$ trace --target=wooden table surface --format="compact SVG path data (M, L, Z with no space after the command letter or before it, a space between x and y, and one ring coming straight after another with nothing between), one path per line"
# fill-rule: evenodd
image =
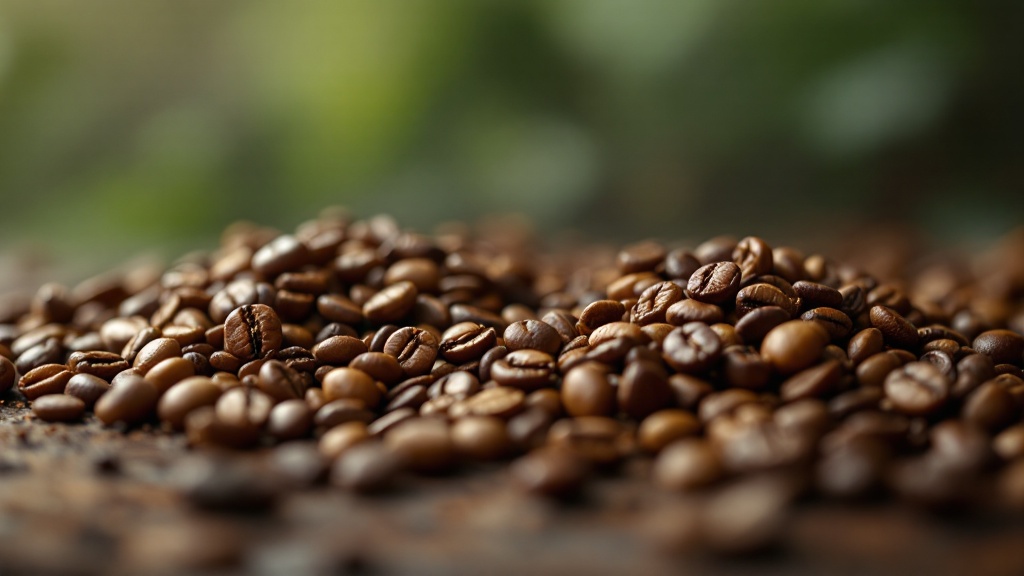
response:
M147 430L107 430L91 419L82 424L47 424L34 420L22 402L8 398L0 404L0 575L19 574L467 574L780 574L1024 575L1024 518L989 513L939 516L890 501L850 505L809 500L796 503L780 524L767 527L776 543L764 551L736 558L687 547L698 500L660 491L642 479L645 463L638 462L592 483L583 497L572 503L549 502L524 495L510 483L502 467L464 471L446 477L410 479L388 495L357 496L323 483L304 488L280 489L269 449L241 454L188 449L182 436ZM249 498L258 504L250 511L211 510L196 504L219 497L236 504ZM225 495L211 488L224 485Z

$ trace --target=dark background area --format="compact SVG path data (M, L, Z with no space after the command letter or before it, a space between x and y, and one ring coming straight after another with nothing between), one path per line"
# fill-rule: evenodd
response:
M358 215L390 212L404 225L427 231L442 221L498 213L523 213L546 238L572 228L587 237L618 242L649 238L701 239L721 233L762 235L771 242L815 243L854 239L879 227L908 225L940 245L982 245L1024 222L1024 4L1017 2L892 2L791 0L758 4L739 0L633 1L602 0L447 2L54 1L0 0L0 255L10 263L45 262L71 279L144 252L172 257L188 249L213 247L223 226L242 218L287 229L329 205L347 205Z

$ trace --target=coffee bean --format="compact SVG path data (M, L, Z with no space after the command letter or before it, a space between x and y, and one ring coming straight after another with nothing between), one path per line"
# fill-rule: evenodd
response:
M1006 426L1011 424L1019 411L1015 405L1013 396L1005 388L995 381L990 381L983 384L966 397L962 412L964 420L989 432L997 432Z
M951 381L955 381L957 376L955 363L950 355L944 352L936 350L932 350L921 355L920 360L923 362L927 362L933 365L937 368Z
M767 385L771 376L771 367L761 357L755 349L738 346L734 346L727 349L723 356L721 363L721 375L730 386L752 389L761 389Z
M252 257L252 266L254 270L268 277L273 277L287 271L299 269L310 261L311 255L307 247L295 237L290 235L281 235L265 245L255 252Z
M63 364L44 364L30 371L22 376L18 383L19 390L27 399L32 400L47 394L62 394L73 375Z
M1012 364L1018 366L1024 365L1024 337L1010 330L991 330L979 334L972 343L972 348L978 352L989 356L995 364Z
M815 486L823 493L830 496L842 498L854 498L866 496L876 491L881 487L886 465L890 457L890 449L880 440L868 437L858 437L842 443L826 453L816 466L815 475Z
M432 389L436 388L440 393L453 396L460 399L466 398L479 392L480 388L480 382L473 374L463 371L457 371L437 380L433 385Z
M341 398L353 398L363 401L367 407L372 409L379 405L382 396L380 391L372 378L363 371L352 368L336 368L328 373L322 382L325 396L329 401Z
M156 407L160 392L155 385L139 376L130 376L120 380L96 402L94 410L95 414L104 424L111 425L117 422L123 422L130 425L138 423L146 419L152 414Z
M364 401L354 398L339 398L325 403L316 410L312 418L313 423L320 429L329 429L346 422L359 421L367 424L374 421L375 413L367 408Z
M735 237L724 235L711 238L698 245L694 252L694 254L702 264L707 264L711 263L731 260L732 255L739 241Z
M832 360L804 370L790 377L781 385L780 396L783 401L789 402L800 399L809 398L819 398L829 394L837 387L843 375L842 364L838 361Z
M760 343L771 330L791 319L791 315L783 309L775 306L765 306L751 311L738 320L735 325L734 329L737 334L745 343L752 344Z
M1024 423L1019 423L1004 430L995 437L992 442L992 448L999 457L1006 461L1014 461L1012 460L1024 461Z
M894 409L902 413L914 416L921 416L931 414L943 406L949 397L950 382L939 370L929 363L921 362L912 362L889 373L885 380L884 387L886 398L891 402Z
M852 329L853 325L852 321L842 312L838 309L826 307L818 307L804 312L801 316L802 320L816 323L824 329L832 341L837 341L846 337Z
M862 330L853 336L848 343L847 352L850 361L855 364L859 364L871 356L875 355L883 350L884 342L881 331L873 327Z
M465 322L454 325L444 332L439 348L439 352L446 360L456 363L463 363L478 359L489 349L494 346L496 339L496 333L494 329L470 322Z
M260 390L279 402L286 400L304 398L308 383L300 373L290 368L282 362L275 360L269 360L262 364L258 370L257 385Z
M743 284L756 277L771 273L773 266L773 255L772 250L768 244L760 238L749 236L740 240L732 252L732 261L740 268Z
M721 342L717 334L704 324L697 322L692 322L675 329L667 335L662 345L664 360L677 371L694 374L704 372L713 367L721 356L722 349Z
M279 441L286 441L306 437L313 423L313 413L303 399L289 399L281 402L274 406L270 412L266 427L267 431L271 436Z
M916 328L893 309L885 306L876 305L871 308L869 313L871 324L882 332L885 343L895 348L915 349L919 341Z
M995 377L994 365L988 356L981 354L968 354L957 363L957 377L952 390L954 396L958 398L964 398L983 383Z
M160 419L179 431L184 428L185 418L189 412L203 406L211 406L215 404L221 395L221 390L211 379L201 376L194 376L185 379L173 385L162 395L157 406L157 413Z
M215 409L217 418L225 424L240 428L246 428L261 429L267 421L271 410L275 403L273 398L257 389L246 387L237 387L224 392L216 401Z
M660 362L637 361L628 365L619 380L619 385L617 389L617 402L619 409L631 417L640 420L657 411L670 406L674 400L674 394L667 381L668 376Z
M492 378L502 386L508 386L525 390L532 390L553 384L555 364L551 356L541 351L529 349L510 351L505 357L495 362L491 368Z
M702 322L709 325L720 322L724 319L724 312L720 307L713 304L709 304L690 299L685 299L672 304L666 311L666 321L670 324L679 326L691 322Z
M612 418L597 416L584 416L559 420L550 427L548 438L550 444L563 447L573 451L587 461L599 466L608 466L619 462L631 448L631 439L618 421Z
M691 276L687 284L686 293L689 298L711 304L722 304L733 300L739 290L741 282L741 269L732 262L720 261L704 265Z
M666 490L687 491L703 487L713 483L723 476L724 472L716 452L706 441L686 438L678 440L664 447L660 452L654 466L652 474L655 482Z
M457 453L476 460L492 460L499 459L507 455L513 448L506 429L505 422L499 418L487 416L471 416L456 420L451 427L451 439Z
M387 432L384 437L385 445L395 453L407 468L420 473L434 474L447 471L455 462L455 448L448 425L444 420L432 418L412 418L403 422Z
M743 288L736 294L736 314L741 317L758 308L773 306L781 308L791 317L797 313L797 304L779 289L769 284L763 283L754 283Z
M665 274L671 279L675 279L685 281L702 265L694 254L684 249L676 249L669 252L665 258Z
M631 310L631 322L643 326L666 321L666 314L669 307L683 299L683 289L673 282L668 281L655 284L644 290L637 302Z
M474 416L489 416L507 418L521 411L525 405L525 395L521 389L509 387L500 386L489 388L457 402L450 407L451 417Z
M59 340L55 338L48 338L29 348L19 355L15 361L15 365L19 373L24 375L43 365L59 363L62 359L63 355L63 348Z
M624 247L618 254L616 258L616 263L621 273L626 274L653 270L665 259L666 251L661 244L651 241L645 241Z
M697 435L701 429L700 421L689 411L677 409L663 409L649 415L641 421L637 434L637 440L639 447L650 453L656 454L670 444L680 439Z
M332 322L350 325L357 325L361 323L363 319L363 315L362 308L354 303L348 298L339 294L323 294L318 297L316 301L316 309L324 318Z
M600 364L592 363L584 363L573 368L565 374L561 388L561 399L566 412L572 416L578 416L599 415L604 416L613 415L615 408L615 390L608 381L607 372Z
M336 460L342 454L354 446L369 439L370 437L365 423L358 421L349 421L331 428L321 436L318 445L318 450L323 457L330 461Z
M405 376L401 366L395 357L381 352L366 352L356 357L350 362L348 367L359 370L369 375L375 380L379 381L387 385L391 385L397 383Z
M129 368L129 364L119 354L101 351L90 351L88 352L74 352L69 356L67 365L69 369L76 373L92 374L108 381L112 379L117 373Z
M990 447L990 440L985 432L972 424L959 420L947 420L933 426L930 433L931 449L929 455L941 461L943 465L955 470L977 471L988 464L994 455Z
M16 376L17 370L13 363L6 357L0 356L0 394L4 393L12 388L16 380Z
M159 362L148 371L145 375L146 380L153 384L161 394L175 384L184 379L195 375L195 368L194 364L185 358L177 357L172 357Z
M557 354L562 345L561 337L555 329L544 322L539 320L522 320L508 325L503 334L505 345L510 351L525 349L534 349L553 356Z
M414 284L407 281L403 281L391 285L374 294L363 306L363 315L367 320L376 324L384 324L400 320L412 312L418 292Z
M396 358L405 375L410 377L425 374L430 371L437 356L439 346L435 337L428 331L412 327L407 327L398 330L387 339L383 352Z
M224 328L225 350L237 357L245 361L270 357L274 353L280 349L283 341L281 322L274 310L268 306L260 304L241 306L230 314L225 321Z
M182 353L181 345L175 340L170 338L162 338L158 337L153 339L142 347L135 356L133 366L140 374L144 376L155 366L162 361L169 358L180 357Z
M580 334L588 335L594 330L599 327L612 322L617 322L622 320L626 310L622 303L617 300L604 299L595 301L586 306L580 314L579 321L575 324L576 330ZM560 332L565 342L573 338L564 339L568 335L564 330ZM567 323L568 318L559 318Z
M513 462L510 468L512 476L516 483L528 492L549 497L570 497L578 494L589 473L589 468L586 462L569 449L556 447L544 447L533 451Z
M813 322L805 322L801 320L792 320L779 325L772 329L765 337L761 345L761 354L770 365L778 372L782 374L792 374L810 366L813 362L819 358L828 340L828 336L824 329Z
M96 376L89 374L76 374L69 379L64 389L64 393L70 396L76 397L83 401L85 408L91 408L95 403L111 386L108 382Z
M364 441L352 446L340 455L331 469L331 482L346 489L362 493L368 493L385 491L392 487L401 470L402 464L400 458L394 452L378 442Z
M32 403L33 413L42 420L49 422L69 422L79 420L85 411L85 403L78 397L62 394L47 394L37 397Z
M346 365L360 354L367 352L367 346L362 340L349 336L332 336L313 346L312 351L313 356L318 364L341 365Z

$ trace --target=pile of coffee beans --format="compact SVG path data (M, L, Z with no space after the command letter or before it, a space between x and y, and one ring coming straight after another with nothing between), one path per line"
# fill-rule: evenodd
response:
M192 446L248 450L294 441L315 442L334 485L357 492L384 490L400 475L437 475L474 462L507 462L512 480L530 493L573 498L595 476L614 474L627 462L647 461L651 483L665 490L691 492L782 469L802 479L805 493L845 499L888 494L938 507L982 500L1000 507L1024 509L1024 259L1017 245L995 265L970 268L942 262L911 270L900 280L876 278L852 266L753 237L712 239L690 249L649 241L628 245L606 259L597 248L550 254L534 249L522 231L499 229L476 235L467 227L451 226L431 236L401 230L388 216L355 221L342 211L330 211L286 234L248 224L230 227L213 253L189 255L158 275L135 272L97 276L72 288L48 283L22 304L10 300L0 312L0 393L16 388L43 422L73 422L94 417L108 426L157 427L184 433Z

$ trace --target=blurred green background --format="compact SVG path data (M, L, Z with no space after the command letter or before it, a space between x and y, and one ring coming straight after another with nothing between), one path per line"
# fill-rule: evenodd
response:
M328 204L346 204L358 215L389 211L403 224L427 231L442 220L521 211L544 233L571 227L591 237L616 241L756 233L776 242L852 233L862 224L909 223L943 242L984 241L1024 222L1024 6L1023 2L647 0L417 1L0 0L0 253L25 260L48 254L61 269L115 262L153 248L169 256L187 249L213 246L223 225L241 218L288 229Z

